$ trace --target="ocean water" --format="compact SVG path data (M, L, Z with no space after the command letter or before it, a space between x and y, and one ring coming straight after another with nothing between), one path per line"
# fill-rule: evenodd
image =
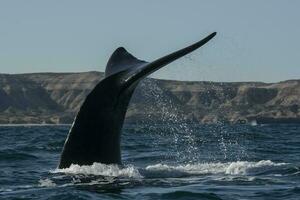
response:
M125 124L122 135L122 154L124 167L95 163L91 166L82 166L74 165L66 169L57 169L58 162L63 145L68 132L69 126L36 126L32 125L20 126L0 126L0 199L142 199L300 199L300 125L226 125L222 124L212 125L206 125L179 123L162 123L152 124L143 123L141 124Z

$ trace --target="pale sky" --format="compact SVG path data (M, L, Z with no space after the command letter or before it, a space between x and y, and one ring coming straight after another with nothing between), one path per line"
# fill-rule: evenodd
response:
M110 55L118 46L123 46L136 57L150 61L197 41L214 31L218 32L217 36L205 46L186 57L171 64L155 73L152 77L168 79L210 81L257 81L272 82L290 79L300 79L300 0L228 0L224 1L210 0L121 0L48 0L0 0L0 73L62 72L103 71Z

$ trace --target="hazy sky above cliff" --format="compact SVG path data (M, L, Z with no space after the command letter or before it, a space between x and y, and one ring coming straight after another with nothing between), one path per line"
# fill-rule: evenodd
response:
M114 0L95 0L83 1L71 0L67 1L61 0L46 1L34 0L1 0L0 5L0 73L58 72L71 72L96 70L103 71L110 55L118 46L123 46L136 57L150 61L194 42L214 31L219 32L215 39L201 49L155 73L153 77L172 79L191 80L234 81L263 81L270 82L291 79L300 79L300 11L300 1L294 0L256 0L246 1L234 0L218 1L208 0L204 1L194 0L153 0L149 1L139 0L118 1Z

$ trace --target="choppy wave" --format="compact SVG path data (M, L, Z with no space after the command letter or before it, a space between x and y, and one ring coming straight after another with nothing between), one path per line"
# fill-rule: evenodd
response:
M72 165L68 168L62 169L58 169L51 171L54 173L80 174L87 175L96 175L114 177L138 178L161 177L165 178L170 177L181 177L195 175L215 174L234 175L250 175L264 172L279 167L284 166L289 164L287 163L276 163L269 160L262 160L257 162L241 161L222 163L219 162L215 163L203 163L180 165L174 166L160 163L153 165L149 165L144 168L138 168L132 165L124 167L120 167L117 165L109 165L98 163L94 163L93 165L87 166Z
M52 126L34 127L29 126L1 127L0 133L0 156L3 162L0 161L0 166L3 172L0 176L0 196L6 199L26 198L47 199L184 199L266 199L299 199L300 145L300 126L271 125L265 126L189 125L191 132L178 128L174 124L166 126L162 124L153 127L133 125L124 128L122 136L122 153L123 163L133 163L125 166L107 165L96 163L91 166L83 166L73 165L66 169L55 169L68 131L69 127Z

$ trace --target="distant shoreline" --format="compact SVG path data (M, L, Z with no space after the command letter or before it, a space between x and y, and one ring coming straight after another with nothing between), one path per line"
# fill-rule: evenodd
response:
M157 121L173 121L178 123L181 121L186 121L204 124L215 124L219 123L238 124L248 124L255 123L259 124L272 123L300 123L300 80L290 80L274 83L252 82L232 82L184 81L164 80L148 78L139 85L130 103L126 117L126 122L144 122L151 123ZM94 72L58 73L47 73L9 74L0 74L0 124L26 124L48 125L71 124L85 98L94 87L105 75L101 72Z
M70 126L73 124L32 124L28 123L30 124L0 124L0 127L4 127L15 126Z

